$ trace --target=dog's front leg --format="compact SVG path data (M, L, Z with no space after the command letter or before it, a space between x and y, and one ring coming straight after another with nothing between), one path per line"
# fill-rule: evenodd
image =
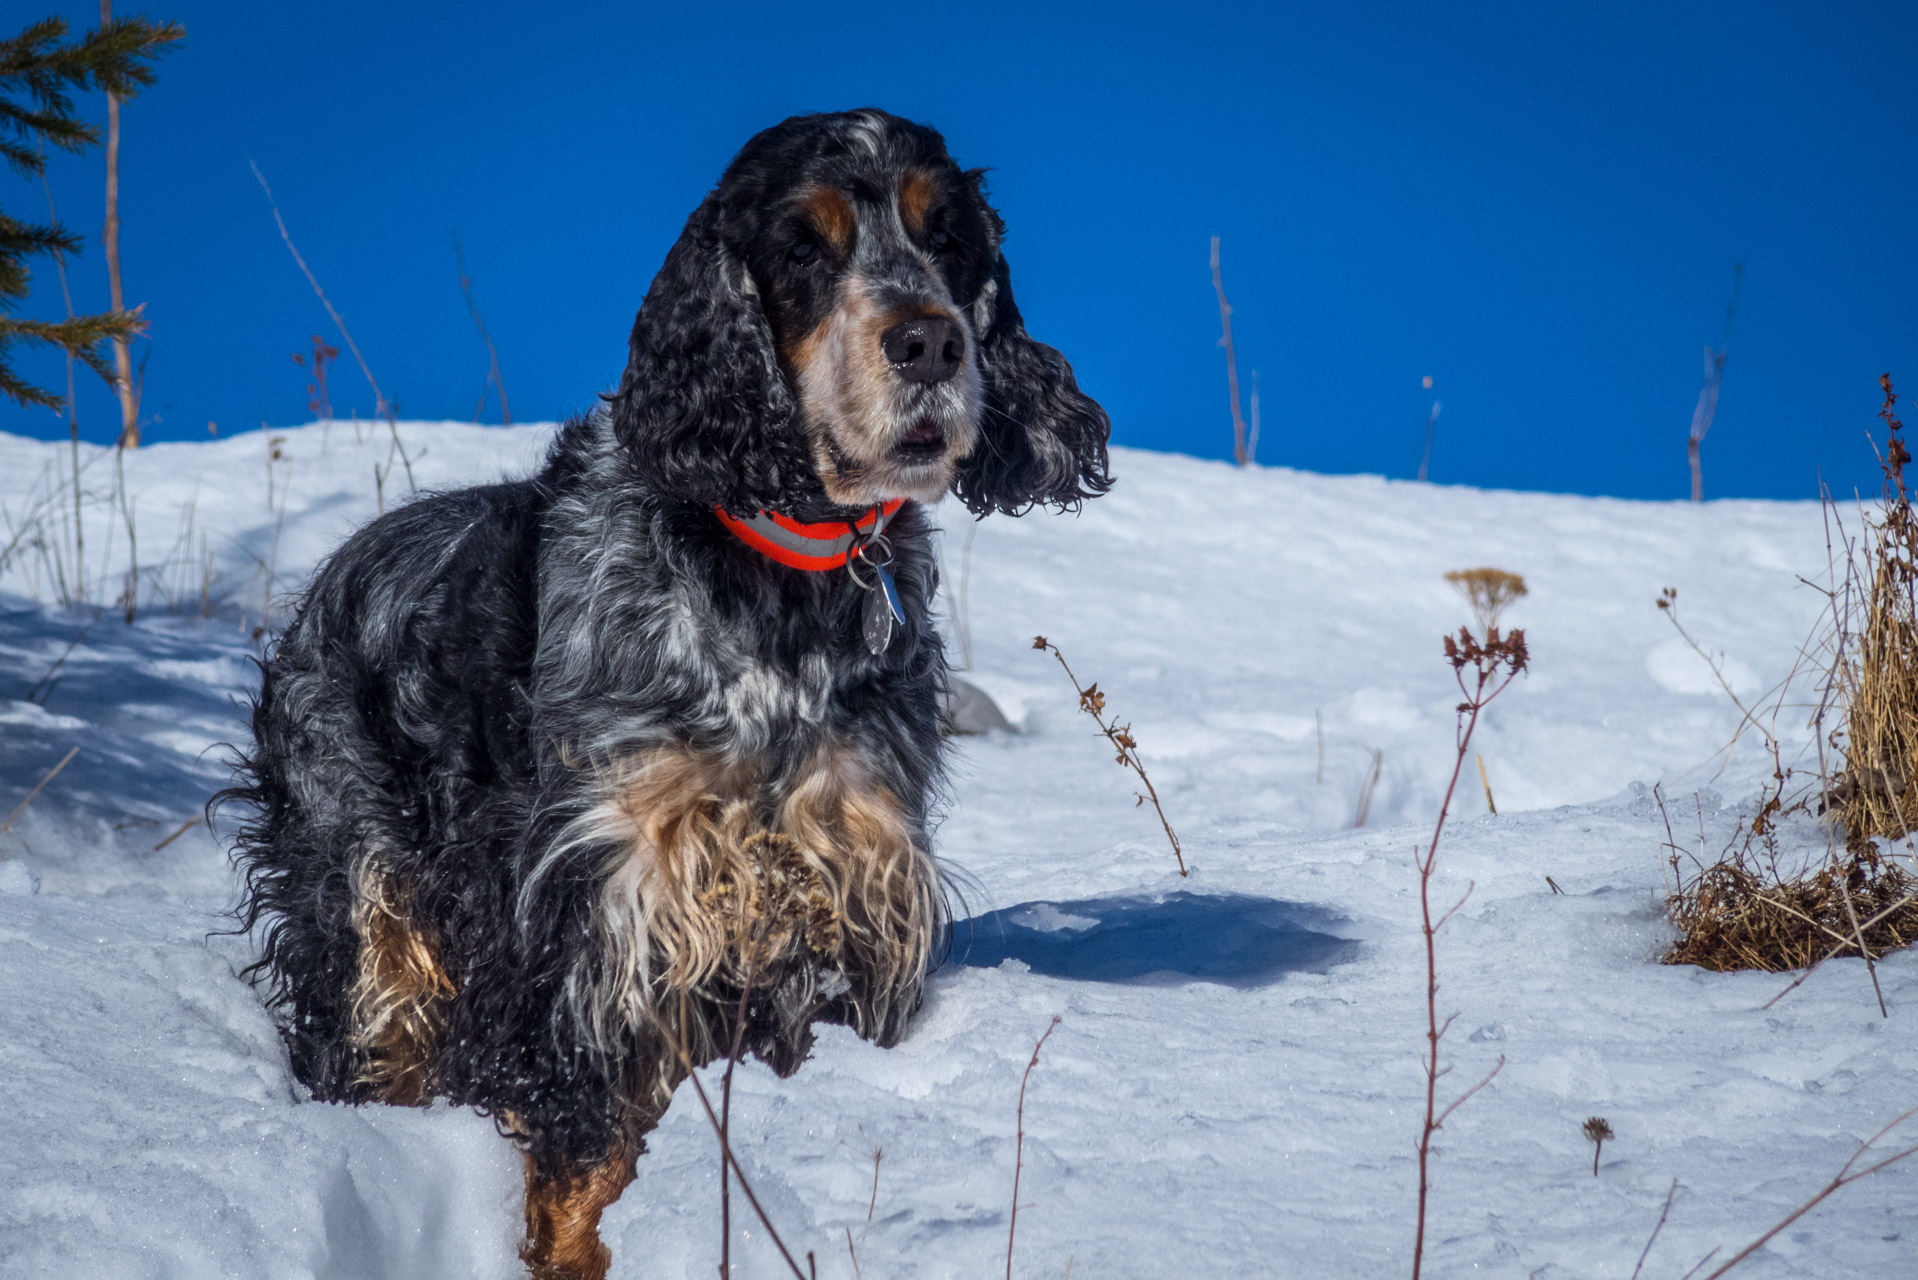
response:
M526 1178L526 1238L519 1250L533 1280L603 1280L610 1264L610 1251L599 1239L598 1228L603 1210L616 1201L635 1176L636 1152L622 1142L599 1164L558 1179L542 1178L528 1154Z

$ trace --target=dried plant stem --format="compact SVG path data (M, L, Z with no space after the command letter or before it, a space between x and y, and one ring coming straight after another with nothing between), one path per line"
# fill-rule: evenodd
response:
M1678 1185L1678 1179L1674 1178L1668 1190L1660 1215L1631 1275L1630 1280L1637 1280L1653 1246L1668 1218Z
M1704 648L1684 627L1678 617L1675 588L1665 588L1656 603L1659 609L1664 612L1683 640L1707 665L1715 681L1741 714L1741 721L1727 747L1727 758L1747 726L1756 729L1765 740L1768 748L1775 754L1779 751L1776 739L1737 695L1724 676L1720 657L1716 657Z
M1493 816L1497 816L1497 810L1482 757L1479 753L1474 752L1474 756L1489 810Z
M1363 828L1368 820L1371 803L1382 774L1382 749L1372 749L1367 769L1361 780L1355 810L1354 828Z
M1231 326L1232 308L1227 300L1223 286L1220 259L1220 238L1214 235L1210 242L1210 268L1220 308L1222 333L1220 344L1226 351L1228 379L1234 435L1234 459L1238 466L1247 466L1249 462L1247 426L1240 412L1240 396Z
M1436 960L1436 935L1469 898L1473 885L1448 909L1434 919L1430 892L1440 840L1465 762L1472 734L1483 710L1529 663L1522 630L1502 638L1494 627L1483 646L1469 632L1462 629L1456 642L1448 636L1444 645L1464 699L1459 705L1454 765L1429 844L1417 861L1420 880L1421 923L1426 961L1427 1049L1425 1072L1427 1080L1423 1123L1417 1147L1419 1176L1416 1231L1411 1273L1414 1280L1421 1277L1430 1187L1430 1160L1432 1139L1453 1112L1492 1081L1506 1064L1503 1054L1490 1072L1440 1110L1436 1085L1451 1069L1439 1067L1439 1043L1456 1014L1439 1021L1435 997L1439 988ZM1464 672L1468 667L1475 672L1469 688Z
M793 1275L801 1280L808 1280L807 1273L801 1269L759 1201L731 1146L726 1129L702 1083L684 1039L683 1030L666 1027L655 1013L652 1020L674 1052L693 1087L702 1108L719 1141L724 1161L738 1180L743 1194Z
M1861 1144L1841 1168L1836 1176L1801 1205L1716 1269L1705 1276L1703 1280L1718 1280L1831 1195L1845 1186L1869 1176L1918 1153L1918 1144L1908 1146L1862 1168L1855 1168L1859 1160L1872 1150L1878 1141L1918 1113L1918 1106L1900 1114Z
M1835 883L1852 930L1852 939L1865 963L1882 1018L1888 1018L1888 1011L1875 966L1875 957L1866 943L1851 896L1844 877L1835 877Z
M184 822L170 834L153 847L154 852L162 851L198 824L204 815L196 813Z
M25 700L30 703L34 703L44 708L58 680L58 673L89 632L92 624L90 623L78 632L41 678L28 691Z
M1146 795L1140 797L1140 803L1149 798L1152 802L1173 850L1182 878L1189 874L1183 860L1181 846L1167 819L1154 787L1146 773L1130 731L1130 724L1121 725L1115 719L1109 723L1103 716L1105 698L1096 685L1081 686L1061 651L1044 637L1035 637L1032 648L1052 652L1078 693L1081 709L1093 718L1103 734L1115 748L1117 763L1132 770L1146 787Z
M268 201L277 227L287 248L311 286L357 361L376 398L376 411L387 421L394 450L404 465L411 491L418 493L410 460L398 433L396 414L391 402L385 396L339 312L334 308L314 274L293 242L270 186L256 163L248 162Z
M1062 1020L1060 1016L1055 1015L1036 1043L1022 1077L1017 1110L1015 1156L1015 1174L1009 1223L1006 1270L1007 1280L1012 1278L1013 1253L1019 1204L1018 1200L1023 1158L1023 1108L1030 1074L1038 1062L1042 1048Z
M66 406L69 419L73 488L75 559L73 602L84 605L86 601L84 566L84 540L75 377L75 357L70 349L65 352L66 374ZM55 248L52 252L59 280L67 319L71 323L76 317L72 301L64 253ZM43 168L40 174L49 210L50 224L58 225L58 217L49 180Z
M1429 467L1435 435L1436 420L1441 410L1441 402L1434 400L1428 413L1428 418L1425 428L1424 447L1416 478L1419 483L1426 483L1429 479Z
M8 816L4 823L0 823L0 835L10 830L14 823L36 797L66 766L78 753L79 747L75 746L44 776Z
M721 1213L722 1239L720 1273L723 1279L731 1276L730 1251L731 1234L729 1154L730 1124L730 1108L734 1071L743 1050L747 1008L751 989L750 974L742 988L735 1016L734 1035L722 1081L722 1097L720 1117L720 1139L722 1147L721 1176Z
M1321 710L1315 708L1315 728L1317 751L1317 764L1315 778L1315 785L1322 785L1324 768L1324 736L1322 714Z
M1769 1009L1781 999L1806 981L1825 961L1833 958L1843 951L1856 945L1851 938L1832 934L1840 940L1828 950L1761 1008ZM1861 931L1869 929L1918 902L1918 892L1914 892L1880 911L1861 923Z
M488 385L497 392L500 403L503 425L511 425L510 408L496 349L477 306L470 279L464 266L463 249L456 235L453 240L461 289L470 313L489 355ZM477 422L484 405L485 393L484 387L473 419Z
M876 1199L879 1182L880 1166L883 1155L883 1149L875 1147L873 1154L873 1174L872 1187L867 1218L868 1223L872 1220L876 1207Z
M120 143L120 97L109 90L107 94L108 133L105 151L105 215L102 233L102 247L107 268L112 309L115 314L124 312L123 292L119 253L118 166ZM115 388L122 411L122 426L118 441L119 448L138 447L140 443L137 397L131 364L129 339L124 333L113 336L116 373ZM101 0L101 31L112 25L111 0Z
M116 491L129 542L129 565L124 582L122 603L124 620L129 626L137 619L139 568L137 545L137 533L131 501L126 486L124 472L124 460L125 448L115 451Z

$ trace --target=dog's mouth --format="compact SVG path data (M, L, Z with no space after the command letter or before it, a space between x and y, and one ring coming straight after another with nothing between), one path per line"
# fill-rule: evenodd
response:
M910 465L919 465L939 461L946 453L948 437L945 429L934 417L920 417L899 439L892 451L894 458Z

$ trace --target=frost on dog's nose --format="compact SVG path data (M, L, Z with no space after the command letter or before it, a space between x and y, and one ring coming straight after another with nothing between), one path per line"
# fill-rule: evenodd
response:
M917 317L892 326L881 337L881 346L886 358L900 376L911 382L931 384L945 381L957 374L964 361L964 341L957 324L946 316L929 315Z

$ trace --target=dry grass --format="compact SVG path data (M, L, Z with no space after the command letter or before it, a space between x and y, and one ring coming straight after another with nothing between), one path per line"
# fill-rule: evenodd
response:
M1918 812L1918 636L1918 533L1903 472L1911 457L1903 441L1891 381L1885 376L1880 417L1888 430L1882 461L1886 482L1880 506L1865 514L1863 534L1854 543L1828 503L1828 518L1838 531L1830 570L1828 634L1813 648L1820 671L1818 704L1811 717L1820 763L1812 784L1793 784L1775 735L1727 689L1747 725L1762 733L1774 761L1773 775L1755 815L1709 866L1667 837L1676 884L1666 910L1680 936L1663 960L1715 970L1811 970L1830 958L1848 955L1864 958L1876 989L1875 959L1918 940L1918 879L1897 852L1911 853L1910 833ZM1824 818L1828 843L1821 855L1796 859L1781 852L1777 824L1795 813ZM1668 590L1658 603L1676 625L1675 593Z
M1681 937L1663 957L1666 964L1694 964L1713 971L1759 969L1777 972L1808 968L1833 955L1868 955L1874 959L1918 939L1918 881L1892 861L1868 850L1802 877L1774 878L1748 860L1730 856L1695 874L1668 901L1668 915Z
M1853 639L1855 648L1844 674L1850 696L1846 724L1846 768L1827 802L1847 831L1854 851L1862 849L1872 836L1901 839L1918 821L1918 681L1918 530L1902 471L1911 458L1903 441L1890 377L1880 378L1885 398L1879 414L1888 431L1883 463L1886 479L1882 510L1868 522L1863 546L1864 620Z

